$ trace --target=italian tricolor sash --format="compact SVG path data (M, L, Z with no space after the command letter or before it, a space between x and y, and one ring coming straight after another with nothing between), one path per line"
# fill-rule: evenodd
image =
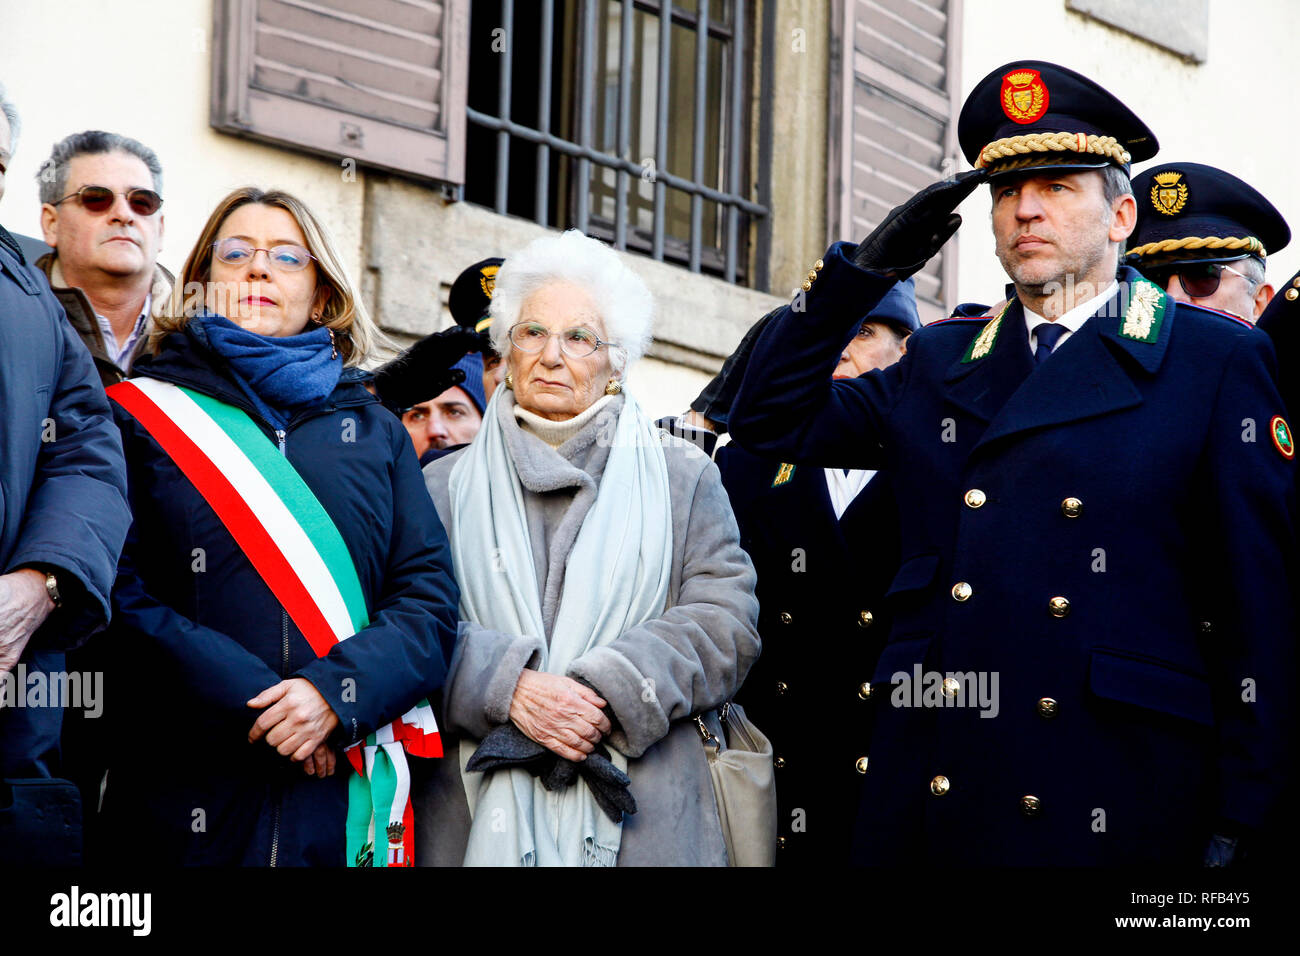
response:
M212 508L319 657L369 624L368 614L359 579L344 540L327 512L288 460L244 411L192 390L150 378L138 378L109 387L107 394L147 430ZM346 833L348 866L408 866L413 864L413 815L406 753L426 757L442 757L442 747L432 708L423 700L403 716L345 751L356 773L350 778ZM386 852L376 852L376 836L383 835ZM384 832L377 835L376 815Z

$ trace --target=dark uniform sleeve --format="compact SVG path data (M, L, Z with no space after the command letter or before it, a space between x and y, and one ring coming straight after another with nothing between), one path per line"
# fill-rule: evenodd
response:
M1221 675L1217 689L1221 817L1249 828L1259 826L1286 782L1286 738L1294 680L1296 623L1292 585L1295 581L1294 462L1283 451L1292 439L1275 440L1274 429L1284 409L1273 380L1274 363L1271 345L1264 335L1245 335L1228 360L1218 390L1207 454L1222 546L1220 569L1228 600L1221 602L1230 619L1214 629L1211 674Z
M883 464L884 423L903 390L912 365L908 355L892 366L853 379L834 381L830 379L842 350L856 332L862 317L889 291L895 281L860 269L849 261L855 246L838 242L829 249L811 289L775 315L757 341L731 415L730 429L736 441L753 453L792 462L823 466L877 469Z
M447 674L447 651L455 645L459 599L447 536L423 481L409 438L400 424L390 419L394 482L394 518L382 594L371 608L369 625L347 640L335 644L327 655L312 661L292 676L308 678L341 719L337 734L343 744L351 744L401 716L419 701L442 688Z
M109 621L110 593L130 518L126 495L125 467L120 437L109 410L107 399L89 354L63 316L61 306L52 303L59 313L56 324L62 339L62 359L58 380L54 385L49 412L50 439L42 442L20 537L5 572L24 567L51 567L59 579L64 604L33 637L34 647L49 650L70 650Z

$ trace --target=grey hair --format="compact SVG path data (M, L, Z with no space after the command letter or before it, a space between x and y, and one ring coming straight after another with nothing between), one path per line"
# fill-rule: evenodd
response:
M516 324L525 300L545 285L558 281L569 282L583 289L592 299L605 326L605 332L615 346L611 350L611 364L616 372L623 373L628 365L643 356L652 338L654 302L652 294L642 279L608 246L575 230L569 230L560 235L548 235L535 240L521 250L508 254L495 279L495 291L490 305L492 346L498 354L507 357L511 346L508 334L511 327Z
M1129 173L1120 167L1109 164L1100 170L1103 178L1103 196L1108 208L1120 197L1132 194L1132 186Z
M55 144L50 155L37 174L40 202L52 204L65 196L69 162L78 156L122 152L140 159L148 169L152 177L154 192L163 193L162 167L155 152L136 140L122 135L98 130L89 130L72 134Z
M1266 267L1264 261L1255 255L1250 255L1239 261L1243 265L1248 267L1240 271L1244 271L1257 288L1265 284L1266 280Z
M4 85L0 82L0 110L5 117L10 128L10 153L15 153L21 127L20 117L16 107L6 92Z

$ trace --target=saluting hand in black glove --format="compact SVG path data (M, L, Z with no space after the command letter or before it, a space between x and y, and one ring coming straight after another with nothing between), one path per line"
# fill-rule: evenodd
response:
M956 232L962 221L954 209L987 178L986 170L979 169L960 174L953 179L932 184L889 213L885 218L858 246L853 261L857 266L889 276L901 281L921 269Z
M465 372L450 367L469 353L480 350L482 338L478 333L457 325L443 331L427 336L375 371L374 384L383 405L393 409L406 409L434 398L448 389L465 381Z

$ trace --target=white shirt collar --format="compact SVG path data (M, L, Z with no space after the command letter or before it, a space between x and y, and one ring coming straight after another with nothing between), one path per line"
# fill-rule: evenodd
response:
M1055 324L1068 330L1061 340L1079 329L1118 289L1118 281L1113 281L1103 292L1068 311L1055 320ZM1031 342L1033 344L1037 326L1050 321L1025 306L1023 310Z

